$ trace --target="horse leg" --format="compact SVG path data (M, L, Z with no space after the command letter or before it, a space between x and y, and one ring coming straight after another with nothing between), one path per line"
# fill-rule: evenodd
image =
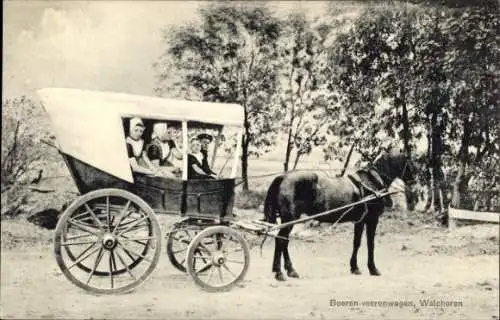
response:
M381 274L378 270L375 265L374 256L374 242L376 230L378 222L378 217L373 219L369 219L367 222L367 235L368 257L368 267L370 274L376 276L380 276Z
M284 247L284 243L283 245L284 240L279 238L275 238L275 248L273 262L272 272L276 273L275 274L275 279L279 281L285 281L286 279L284 275L281 270L281 257ZM283 229L279 231L278 235L280 236L283 231Z
M356 223L354 227L354 232L353 249L351 259L350 258L350 263L351 273L356 275L360 275L361 273L357 263L357 254L361 244L362 235L364 230L364 226L365 222L363 220L362 222Z
M288 228L285 228L284 237L287 239L284 242L283 256L284 258L284 266L287 271L287 275L290 277L295 278L299 278L299 275L293 267L292 264L288 249L289 240L288 239L289 235L291 232L293 228L293 226L292 226Z

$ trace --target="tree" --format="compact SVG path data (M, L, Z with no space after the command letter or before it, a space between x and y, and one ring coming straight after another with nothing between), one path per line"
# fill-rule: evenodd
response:
M340 102L333 110L329 127L329 133L339 138L331 142L325 150L327 157L342 160L347 148L355 144L355 149L364 159L369 161L373 160L382 148L382 143L389 135L385 132L388 127L383 121L379 106L382 99L382 92L378 83L387 68L385 60L381 58L383 52L390 50L383 37L387 37L387 29L390 24L390 18L376 13L375 9L368 9L355 20L352 27L338 35L330 53L330 60L331 76L329 82L329 88L332 92L336 92Z
M450 120L451 124L446 132L447 140L451 142L449 148L453 155L453 162L458 164L457 173L453 186L453 194L452 205L460 208L463 195L466 191L468 179L471 175L467 171L472 167L487 169L481 165L490 162L492 158L499 158L500 149L498 144L500 121L500 114L498 108L499 79L496 64L499 58L499 51L497 37L497 31L499 27L499 17L498 12L491 12L485 8L466 8L448 13L448 18L443 26L449 40L449 49L446 53L445 66L450 83Z
M156 65L158 72L158 86L156 91L160 95L194 96L207 101L238 103L244 107L244 135L241 142L242 152L242 177L244 181L243 190L248 190L247 176L249 155L259 155L269 150L273 143L278 129L273 122L278 116L275 106L278 81L278 64L277 41L280 35L280 23L266 7L262 5L214 3L199 10L201 22L175 28L170 32L165 32L164 40L167 48L164 55ZM171 88L176 88L177 92L172 92Z
M331 34L332 26L321 22L316 25L302 13L295 12L287 16L283 21L282 34L279 43L279 49L281 62L280 87L280 107L285 114L282 129L286 134L287 141L284 163L284 171L288 171L293 150L295 149L295 159L292 164L295 170L301 156L310 153L314 147L322 145L326 142L326 125L329 120L328 116L331 100L331 93L328 89L328 75L327 52L328 39Z

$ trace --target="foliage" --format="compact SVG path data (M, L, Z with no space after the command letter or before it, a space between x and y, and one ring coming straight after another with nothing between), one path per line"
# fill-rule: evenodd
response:
M332 120L329 127L329 132L339 138L331 142L325 150L328 158L332 157L342 161L346 148L356 143L355 150L367 160L372 160L379 153L382 142L394 135L390 125L395 123L388 117L384 117L378 109L384 97L389 95L389 90L382 85L386 82L392 83L390 65L395 59L392 54L394 43L393 13L389 11L378 12L379 9L369 9L353 22L353 27L339 35L330 53L330 61L332 69L330 83L330 90L339 92L341 99L340 107L334 109Z
M279 22L265 6L256 6L249 4L238 4L214 3L202 8L199 12L201 22L179 27L165 33L164 39L167 50L156 66L158 70L158 86L156 91L160 95L170 94L185 97L196 97L207 101L228 102L241 104L245 110L245 133L242 143L242 158L243 178L247 173L247 159L249 155L260 155L270 150L278 129L272 120L276 118L274 105L276 97L275 93L278 81L276 43L280 33ZM171 91L172 87L179 91Z
M295 12L287 16L283 23L283 31L279 43L279 48L281 65L280 72L280 108L285 113L281 130L287 135L287 145L284 166L285 171L288 170L292 152L295 148L296 152L293 169L295 169L300 157L311 152L313 148L325 144L326 140L324 129L329 120L328 116L332 100L332 92L327 88L328 70L327 51L328 41L331 36L332 25L321 23L313 24L304 13Z
M26 187L36 175L37 173L41 174L42 165L47 156L40 143L40 139L49 137L48 131L42 124L42 110L31 100L24 96L2 101L2 139L1 172L2 215L16 215L19 211L19 207L25 203L27 192Z

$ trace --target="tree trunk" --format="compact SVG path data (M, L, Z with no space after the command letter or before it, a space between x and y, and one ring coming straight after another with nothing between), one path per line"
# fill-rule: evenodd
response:
M249 139L248 141L250 125L248 118L247 95L246 89L244 89L243 92L244 99L243 103L244 111L244 127L245 131L241 143L242 149L241 160L242 172L243 186L242 184L243 191L249 191L249 186L247 178L248 178L248 153Z
M247 134L245 134L242 139L242 150L241 161L242 167L243 191L247 191L249 190L248 179L247 181L248 173L247 175L248 169L248 145L249 143L247 139Z
M467 183L468 181L465 170L466 170L466 165L463 161L462 163L461 161L457 176L454 182L453 189L451 204L454 208L461 208L462 206L463 195L466 193L467 189Z
M463 196L467 190L467 186L468 180L466 174L466 169L469 162L469 151L470 131L470 127L469 122L465 121L461 144L459 152L457 159L460 165L453 187L452 198L451 203L454 208L461 208Z
M354 140L352 144L347 156L345 160L343 168L340 175L341 177L344 176L345 173L347 169L350 159L352 155L352 153L357 142L357 140Z
M284 172L287 172L289 168L289 163L292 150L292 129L291 124L289 130L288 134L286 151L284 165Z
M402 114L403 132L404 150L405 154L409 157L411 157L410 140L411 140L410 133L410 129L408 116L408 112L406 103L406 99L404 90L401 90L401 98Z
M432 132L431 136L432 140L431 167L431 175L433 194L433 202L434 212L438 212L441 211L441 196L440 191L443 180L441 169L441 132L440 127L438 121L438 112L434 111L431 116L431 128Z
M293 170L295 170L298 164L300 158L302 154L301 152L297 151L297 153L294 161Z
M290 114L290 121L288 131L287 143L286 150L284 166L284 172L287 172L289 168L289 163L293 146L292 135L293 137L293 124L295 116L294 103L292 97L292 104Z

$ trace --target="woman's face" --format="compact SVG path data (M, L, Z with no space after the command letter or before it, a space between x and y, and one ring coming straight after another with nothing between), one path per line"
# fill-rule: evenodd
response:
M166 141L170 139L170 134L169 130L165 130L160 138L162 141Z
M130 137L135 140L139 140L141 138L144 131L144 128L140 126L136 126L132 128L130 132Z
M200 152L201 148L201 144L200 144L199 140L192 140L191 143L191 149L193 153L197 153Z

